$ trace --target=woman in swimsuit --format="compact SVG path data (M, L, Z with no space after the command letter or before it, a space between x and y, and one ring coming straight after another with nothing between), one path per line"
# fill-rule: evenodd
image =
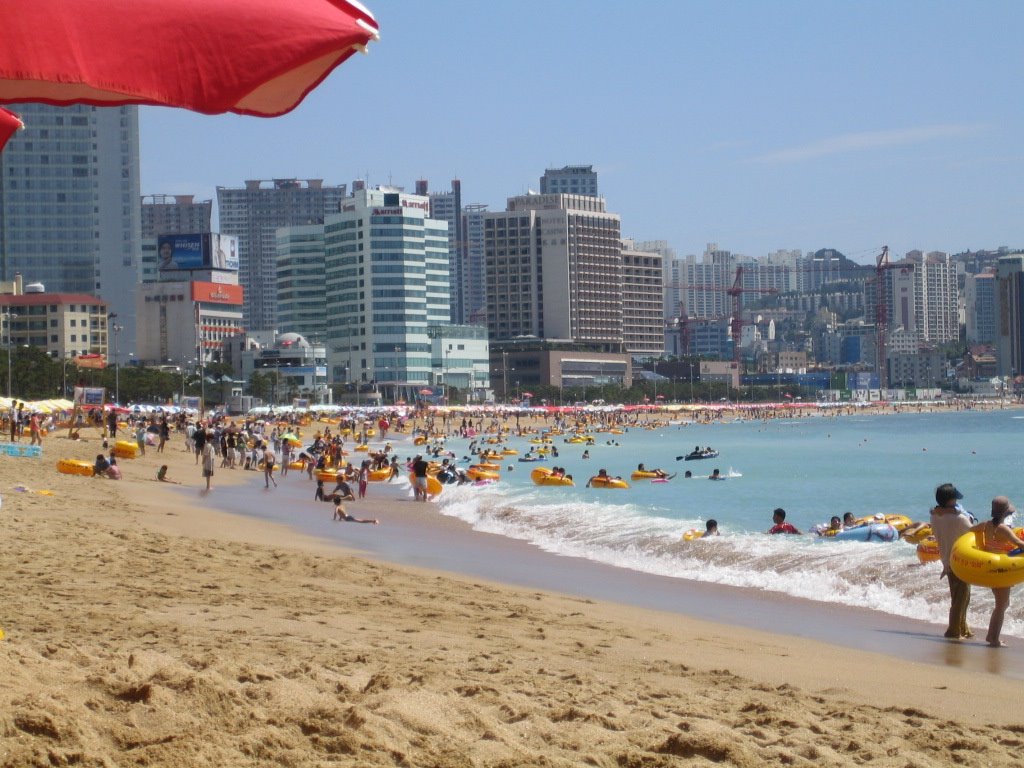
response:
M997 496L992 500L991 520L980 523L971 529L976 535L977 544L981 550L997 553L1004 553L1024 546L1024 541L1017 537L1011 528L1008 521L1010 517L1016 510L1008 498L1004 496ZM1000 647L1005 644L999 639L1005 613L1009 605L1011 587L993 587L992 591L995 599L995 603L990 619L986 640L991 647Z

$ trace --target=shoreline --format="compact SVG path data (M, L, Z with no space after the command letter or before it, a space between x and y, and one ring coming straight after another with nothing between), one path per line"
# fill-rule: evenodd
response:
M113 481L57 475L52 464L62 454L85 459L91 447L47 440L45 458L0 463L7 568L0 657L4 679L0 765L23 766L70 762L183 766L201 763L240 765L339 763L344 765L671 764L697 755L730 765L795 764L1017 764L1019 682L1002 676L928 664L664 612L379 561L353 549L365 535L387 537L389 527L333 523L340 543L331 545L283 525L213 509L219 496L287 501L287 495L252 487L261 477L217 469L212 496L201 495L199 472L177 438L164 455L125 462L125 481ZM378 498L351 511L393 510L417 505ZM314 505L310 483L308 517L330 524L329 504ZM161 462L183 486L168 486L151 479ZM11 491L13 484L52 490L53 496Z
M334 525L328 511L303 500L289 495L288 518L269 510L260 515L252 512L264 492L256 486L241 489L229 499L212 499L218 512L287 528L290 532L328 546L336 536L346 539L343 547L357 556L399 567L424 568L456 578L476 578L518 589L538 589L579 599L595 600L713 622L720 625L818 641L845 648L870 651L896 659L1024 679L1024 646L1012 639L1008 647L994 651L980 642L950 643L943 638L941 625L866 608L819 602L779 593L653 574L544 551L530 543L500 535L473 530L468 523L439 513L434 505L413 502L408 486L391 487L386 483L370 483L370 497L346 506L358 517L380 517L381 526Z

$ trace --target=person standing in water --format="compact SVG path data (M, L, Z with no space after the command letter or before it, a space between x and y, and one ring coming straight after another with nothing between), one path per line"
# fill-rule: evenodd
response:
M935 493L936 506L931 510L930 521L933 532L937 540L942 567L940 578L947 578L950 595L950 604L948 625L943 637L956 640L970 638L974 636L967 623L967 612L970 600L971 587L953 573L950 567L950 558L953 545L958 538L970 530L975 521L957 502L964 497L952 483L946 483L937 487Z
M1010 526L1012 515L1017 512L1007 496L997 496L991 502L991 520L974 525L970 530L976 534L978 547L985 551L1001 554L1024 547L1024 541L1017 537ZM989 624L986 640L989 646L1000 647L1005 645L1000 638L1005 612L1009 606L1011 587L992 587L995 602Z

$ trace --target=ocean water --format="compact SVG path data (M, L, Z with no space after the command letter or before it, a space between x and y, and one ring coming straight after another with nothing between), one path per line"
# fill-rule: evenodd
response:
M1019 443L1024 434L1024 410L1005 410L910 414L827 416L759 421L729 421L707 425L675 424L652 430L632 427L625 434L594 433L596 445L565 444L562 437L553 437L560 455L540 464L517 462L518 456L505 456L501 482L481 487L446 487L438 503L439 512L468 522L474 529L526 541L544 550L647 573L781 593L827 603L840 603L943 624L948 610L948 590L937 563L919 564L912 544L821 541L813 536L767 536L774 507L787 509L787 520L804 531L848 510L859 516L883 511L927 521L937 484L952 481L965 494L963 505L980 519L988 517L990 498L1001 494L1023 504ZM679 474L669 482L631 481L629 490L585 488L584 483L601 468L627 479L639 462ZM563 465L577 479L576 487L537 487L529 477L533 467ZM993 601L989 589L975 588L971 606L971 622L983 628ZM713 517L720 523L721 537L691 542L681 542L681 534ZM1014 596L1003 634L1024 637L1024 601ZM676 461L698 445L715 447L721 457L704 461ZM447 447L461 457L468 451L469 439L448 439ZM525 454L530 446L527 438L511 438L504 444ZM722 483L706 479L714 467L730 477ZM683 479L685 469L695 477Z

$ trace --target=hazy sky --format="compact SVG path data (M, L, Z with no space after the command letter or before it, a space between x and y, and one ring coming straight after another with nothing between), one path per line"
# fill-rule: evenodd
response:
M594 165L609 209L621 215L624 237L667 240L679 255L702 252L706 243L755 257L780 248L837 248L858 261L870 261L886 243L897 256L912 248L948 251L1022 245L1023 177L1024 3L919 1L697 2L540 1L363 0L381 24L381 40L340 67L293 112L281 118L211 117L155 107L142 109L142 193L192 194L215 199L215 186L240 186L246 178L321 178L333 185L364 177L371 185L392 183L411 191L417 178L427 178L432 190L446 190L452 178L462 179L463 201L504 209L506 198L536 188L543 169L571 164Z

